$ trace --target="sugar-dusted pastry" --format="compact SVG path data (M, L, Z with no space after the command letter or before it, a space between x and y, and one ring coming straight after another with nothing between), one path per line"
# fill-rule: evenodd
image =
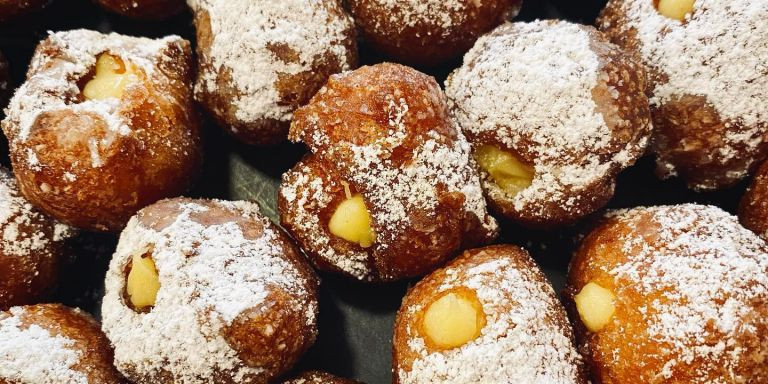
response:
M43 214L20 195L13 174L0 166L0 311L16 305L32 304L44 299L51 291L57 283L62 262L67 254L65 241L75 232L70 228Z
M575 348L572 332L564 310L547 279L525 250L512 245L498 245L468 251L445 267L434 272L415 285L405 297L396 319L393 343L393 361L394 383L401 384L441 383L446 384L487 383L587 383L581 359Z
M498 228L495 220L488 215L477 175L472 163L469 145L451 120L443 92L433 78L401 65L384 63L333 76L308 105L297 110L292 124L289 139L306 143L311 153L283 176L279 197L281 222L320 269L334 271L365 281L388 281L425 274L442 264L464 248L486 243L495 237Z
M97 4L110 11L125 16L137 19L146 20L154 20L163 19L177 14L184 10L186 6L185 0L94 0Z
M516 16L522 4L522 0L389 0L349 0L350 10L361 29L367 42L380 52L401 62L422 66L434 66L459 57L469 49L478 37L504 22Z
M637 56L648 69L650 81L649 92L655 129L652 149L657 159L657 173L663 177L679 176L694 190L709 190L730 186L747 176L768 154L768 77L765 70L768 59L768 2L748 0L697 1L693 0L610 0L597 24L612 40Z
M747 228L753 231L765 240L768 240L768 161L760 167L740 203L738 215L741 223Z
M220 125L242 141L252 144L271 144L285 140L294 110L307 102L331 75L352 69L357 66L357 50L354 23L337 0L187 0L195 16L199 73L196 85L196 97Z
M42 8L50 2L50 0L0 0L0 22L11 20L17 16Z
M143 209L131 219L122 234L108 271L102 309L103 328L115 348L115 365L126 377L137 383L266 383L286 372L314 341L317 333L316 319L318 308L317 297L318 281L313 271L284 233L261 215L255 203L177 198L161 201Z
M175 36L155 40L84 30L53 33L38 46L24 82L11 100L2 128L10 143L11 160L22 194L45 213L74 226L96 231L119 231L137 210L160 199L181 194L189 187L200 165L199 118L193 107L190 84L192 80L191 51L187 41Z
M283 384L362 384L358 381L339 377L320 371L308 371L283 382Z
M768 245L756 235L740 225L735 217L715 207L687 204L676 206L644 207L610 213L598 227L587 236L572 260L564 297L574 324L581 352L590 366L594 383L655 383L676 384L699 383L768 383Z
M538 21L530 23L507 23L481 38L465 57L463 66L452 73L446 83L446 90L454 115L471 144L480 169L484 190L492 209L526 226L548 227L571 223L600 208L613 196L616 175L643 154L651 129L648 101L645 96L646 78L642 67L621 49L610 43L594 28L561 21Z
M120 384L126 382L112 364L113 352L109 342L100 329L98 323L86 313L57 304L42 304L27 306L17 306L0 313L0 382L11 384Z

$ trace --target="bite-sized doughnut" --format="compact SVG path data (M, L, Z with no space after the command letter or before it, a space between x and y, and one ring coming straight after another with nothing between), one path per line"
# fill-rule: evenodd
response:
M357 47L354 24L338 0L187 0L195 16L199 73L195 89L196 97L220 125L242 141L252 144L271 144L285 140L294 110L307 102L331 75L352 69L357 66Z
M108 271L102 308L103 328L115 348L115 365L126 377L138 383L265 383L285 373L314 341L317 333L316 319L318 308L317 297L318 281L313 271L286 235L261 215L255 203L177 198L161 201L141 210L129 222L122 234Z
M492 209L524 225L546 227L571 223L602 207L613 195L616 175L643 154L651 129L648 101L644 95L646 80L642 67L593 28L561 21L504 24L480 39L465 57L463 66L452 73L446 83L446 92L458 123L472 145L480 170L484 191Z
M763 239L768 241L768 162L765 162L758 170L751 184L747 190L740 203L738 215L741 223L747 228L759 235Z
M98 323L89 315L79 310L70 308L57 304L39 304L39 305L11 307L7 312L0 312L0 378L0 382L11 384L52 384L67 383L90 384L112 384L125 383L124 379L112 365L113 352L109 342L100 329Z
M350 9L365 38L375 49L400 62L421 66L434 66L459 57L467 51L479 36L489 31L498 25L516 16L522 4L522 0L407 0L400 1L386 0L349 0Z
M735 217L716 207L688 204L625 210L611 213L584 241L572 260L564 297L574 324L581 352L591 367L592 379L594 383L768 383L768 244L740 225Z
M289 139L306 143L311 152L283 177L279 198L281 222L320 269L335 271L364 281L387 281L426 274L465 248L486 243L497 234L497 223L487 212L478 177L471 160L469 145L451 120L443 92L433 78L401 65L384 63L333 76L308 105L297 110L291 128Z
M97 4L110 11L125 16L137 19L146 20L157 20L166 18L176 15L186 8L185 0L94 0Z
M43 8L46 5L51 1L49 0L0 0L0 22L7 21L19 15Z
M679 176L694 190L706 190L727 187L742 179L768 156L768 79L764 66L768 59L768 2L748 0L701 1L687 0L610 0L597 24L613 41L635 54L649 70L651 107L655 128L652 149L657 158L657 173L663 177Z
M338 377L324 372L316 371L309 371L282 382L285 384L361 384L361 382L355 380Z
M564 310L547 279L525 250L512 245L498 245L468 251L445 267L434 272L415 285L407 294L397 315L393 343L393 370L397 384L422 383L586 383L583 363L574 345L573 335Z
M200 165L199 115L194 111L190 84L192 80L191 49L187 41L175 36L155 40L84 30L53 33L37 47L25 82L12 98L2 128L9 140L12 163L22 194L41 210L62 221L77 227L100 231L119 231L137 210L160 199L181 194L189 187Z
M0 311L16 305L32 304L46 297L56 285L63 259L67 256L66 240L74 234L73 229L45 215L35 208L19 194L16 181L11 173L0 166Z

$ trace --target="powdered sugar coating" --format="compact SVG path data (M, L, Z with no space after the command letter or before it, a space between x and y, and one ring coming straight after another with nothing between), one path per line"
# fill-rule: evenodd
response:
M119 99L112 98L75 102L80 92L78 81L88 75L95 66L98 55L107 52L140 67L150 78L156 67L156 60L170 44L175 44L183 40L177 36L170 36L160 39L130 37L113 33L105 35L95 31L81 29L62 32L56 32L49 35L50 44L64 50L55 59L45 55L36 55L30 64L29 73L34 73L17 90L6 112L7 118L3 123L4 129L12 140L25 141L33 124L42 113L65 109L70 109L78 113L87 112L92 113L103 119L108 129L116 134L128 135L132 132L124 116L119 114ZM36 166L34 149L30 149L28 162L30 166ZM98 167L99 152L94 152L94 162L85 166ZM43 70L47 68L55 70Z
M83 373L73 369L80 362L81 352L74 348L75 341L61 335L54 335L46 329L36 324L24 324L21 319L24 312L24 307L14 307L9 310L10 317L0 318L0 374L0 380L8 380L13 383L28 384L57 384L61 383L84 384L89 384L87 376Z
M425 278L406 297L398 315L395 338L395 368L399 384L431 383L583 383L580 357L574 346L572 336L562 309L554 292L544 276L524 251L512 246L496 246L469 251L443 269ZM459 287L467 288L475 292L485 312L486 324L477 338L459 347L443 351L430 350L419 329L419 316L439 294Z
M0 268L7 272L0 282L0 308L6 308L11 305L30 304L49 292L56 281L60 262L64 255L63 242L75 234L74 229L44 215L20 195L16 181L12 174L4 168L0 168Z
M541 223L571 221L596 209L612 195L614 174L634 163L644 150L650 130L650 118L643 92L645 76L639 67L590 28L565 22L538 21L530 23L516 23L503 25L480 39L464 58L464 64L446 80L446 92L459 125L476 147L488 143L512 151L536 169L531 186L511 197L483 172L483 186L492 201L509 201L509 208L502 211L525 222Z
M238 350L227 337L238 322L262 306L275 305L264 302L275 300L271 293L277 291L287 293L281 304L293 308L300 317L297 326L314 336L317 312L316 283L284 255L289 251L282 234L260 215L256 204L245 202L205 201L178 199L164 201L165 208L154 210L149 206L131 220L123 232L106 278L106 291L102 306L103 328L115 347L115 365L129 378L142 382L168 378L179 383L200 383L213 381L246 383L266 381L276 374L268 368L248 363L255 358L247 352ZM133 255L151 253L159 274L160 286L155 305L148 313L137 313L125 303L124 295L127 266ZM260 234L248 221L263 228ZM226 216L221 220L222 212L232 212Z
M447 257L465 242L482 243L496 235L497 223L488 215L477 175L473 168L469 145L448 116L443 93L432 79L407 67L385 63L332 77L327 86L321 89L309 105L298 111L289 138L305 142L313 153L283 177L281 189L281 216L283 223L311 255L343 272L362 280L403 278L402 274L421 274ZM376 240L374 245L367 249L342 245L326 230L328 216L321 213L333 210L347 190L362 194L371 214ZM411 260L395 260L405 254L409 253ZM337 114L349 117L337 119Z
M682 176L693 189L714 189L732 185L747 175L759 161L768 156L768 115L765 111L768 106L768 26L765 22L768 6L766 1L730 0L713 2L696 1L692 12L684 22L668 18L658 12L650 0L609 1L598 25L613 39L635 53L649 69L652 81L650 93L656 128L655 151L657 155L658 173L663 177Z
M686 204L677 206L643 207L613 212L607 218L608 222L590 236L575 258L571 273L569 292L577 292L588 279L608 278L602 284L612 281L617 310L612 322L598 336L586 335L581 340L594 362L596 375L606 380L620 380L631 375L641 381L656 380L674 382L723 383L761 382L768 379L768 339L765 335L768 328L768 245L756 235L740 225L735 217L716 207ZM647 356L639 362L631 362L633 350L640 356ZM626 347L615 348L614 341L624 343Z
M286 95L279 83L294 76L314 76L320 62L331 67L338 67L338 71L348 70L355 65L354 38L353 20L344 13L337 0L287 0L283 1L263 0L187 0L189 5L197 16L198 37L203 41L198 50L201 64L196 89L198 99L207 99L209 95L224 93L229 105L221 105L209 100L206 105L220 118L233 111L231 117L234 121L226 121L235 132L244 129L243 124L259 124L266 121L289 122L297 102L305 102L311 95L304 90L292 95ZM325 80L313 81L309 78L303 78L304 86L314 92ZM205 30L201 36L201 27Z

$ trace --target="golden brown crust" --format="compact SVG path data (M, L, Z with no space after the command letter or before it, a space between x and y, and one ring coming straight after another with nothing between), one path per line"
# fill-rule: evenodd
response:
M16 305L33 304L48 295L58 280L61 263L68 250L65 241L69 235L68 228L43 214L21 197L12 174L4 168L0 167L0 218L0 277L0 311Z
M747 190L740 203L738 215L741 223L747 228L751 230L764 239L768 241L768 162L765 162L757 171L751 184Z
M0 0L0 22L11 19L17 16L43 7L51 1L49 0Z
M660 41L643 43L638 26L656 22L649 20L655 16L636 10L638 1L610 0L599 16L597 26L611 41L625 49L645 65L649 75L648 95L651 99L651 112L655 130L650 150L657 156L657 174L663 178L679 176L694 190L713 190L733 186L754 170L768 155L768 140L764 139L768 126L764 118L755 124L747 124L739 118L729 118L721 114L713 104L712 95L706 96L693 85L688 86L693 90L678 89L676 94L662 101L655 96L657 88L667 86L670 82L670 77L662 66L671 64L645 59L642 52L654 52L658 54L669 47L662 47ZM722 50L738 50L743 48L733 47L715 47L716 39L699 30L687 31L660 31L659 36L669 33L689 35L691 42L689 47L676 46L672 48L676 55L687 56L686 49L715 52L710 59L714 63L699 63L702 67L722 65L713 61L724 56ZM697 75L705 86L707 81L732 82L727 87L740 87L742 82L750 83L754 80L729 79L730 74L721 72L744 70L729 67L716 75L723 79L704 79L711 70ZM733 104L760 106L759 97L752 96L750 100L731 100ZM731 8L719 3L705 5L711 8ZM731 19L741 17L739 9L724 12L735 12ZM751 51L747 48L746 54L751 56L762 54ZM722 31L722 36L728 35L733 31ZM716 95L721 98L726 99L728 95ZM727 56L735 60L749 60ZM751 97L744 91L744 98ZM694 14L703 10L697 9Z
M408 291L397 314L393 340L393 370L396 383L446 382L451 383L484 382L521 382L535 375L546 382L586 384L586 371L575 349L572 332L566 315L545 276L524 249L510 245L495 245L467 251L444 267L427 276ZM486 324L477 339L457 348L441 351L430 348L425 342L420 325L424 310L445 291L466 290L476 293L485 313ZM527 349L523 355L519 354L521 349Z
M107 288L102 310L105 331L116 347L116 365L127 377L140 382L180 381L229 383L244 382L265 383L287 372L314 342L317 332L316 326L318 277L285 233L261 216L254 203L180 198L161 201L141 210L129 223L123 233L107 277ZM160 289L156 304L146 313L137 313L124 304L125 268L132 255L149 248L160 277ZM171 322L189 330L164 331ZM141 344L144 352L136 352L135 343ZM206 359L206 364L196 364L197 359ZM136 332L142 333L142 337L134 337Z
M467 51L478 37L516 15L521 5L521 0L507 0L473 1L469 0L419 1L350 0L349 5L357 23L362 30L367 43L371 44L374 48L399 62L424 67L436 66L458 57Z
M463 247L484 244L495 236L496 224L487 214L475 172L471 167L467 143L450 120L444 97L434 79L407 67L385 63L332 77L310 103L296 111L289 138L305 142L312 152L284 176L279 197L282 224L289 231L319 268L343 273L364 280L392 280L424 274L446 261ZM331 235L327 224L339 203L348 197L347 192L362 195L371 214L376 243L366 248Z
M355 380L338 377L325 372L317 371L308 371L294 377L283 382L282 384L361 384L363 383Z
M120 384L128 382L119 374L112 364L113 351L107 339L101 331L99 323L89 315L79 310L72 309L59 304L39 304L30 306L16 307L11 311L0 313L0 321L12 316L18 316L21 322L20 326L25 329L35 325L49 332L54 337L58 336L72 341L74 343L68 348L77 352L79 356L79 361L69 369L83 375L89 383ZM66 367L49 367L50 372L68 368ZM9 379L0 377L0 382ZM8 384L16 382L11 379ZM23 349L25 345L18 345Z
M570 224L604 206L613 196L616 176L643 154L652 129L648 100L644 94L647 83L642 65L592 27L558 21L507 24L482 37L464 59L464 65L452 74L445 84L455 116L474 149L489 145L511 153L521 162L535 168L531 184L514 195L502 189L485 170L481 170L484 192L493 210L526 226L548 228ZM592 103L595 108L585 112L581 107ZM571 115L561 118L560 111ZM519 57L510 57L513 51Z
M157 20L167 18L177 14L184 10L186 5L184 0L93 0L98 4L108 10L128 17L144 20Z
M100 39L126 40L106 49L120 49L119 44L141 44L120 36L74 31L70 36L65 33L50 37L38 46L24 91L18 91L11 104L11 114L2 124L11 145L11 157L21 190L25 197L44 211L62 221L78 227L99 231L119 231L137 210L160 199L181 194L192 184L201 162L198 114L193 107L190 85L192 81L192 54L188 41L170 38L160 53L151 58L153 67L151 75L138 67L140 81L126 89L119 102L118 113L129 132L117 131L102 115L90 110L76 109L84 100L80 93L58 95L69 106L42 110L29 127L23 127L21 116L34 107L26 105L28 98L39 97L49 91L43 81L49 76L62 81L56 74L69 48L62 46L60 40L83 35L87 37L75 44L88 44ZM78 84L81 88L88 79L87 75L79 79ZM124 57L125 61L148 59Z
M567 286L563 293L564 301L575 330L580 350L590 367L594 383L614 384L634 382L652 383L735 382L759 383L768 378L765 362L768 341L764 336L768 330L765 280L746 268L747 259L768 272L768 246L739 226L735 219L714 207L683 205L677 206L632 209L608 216L585 238L571 262ZM590 332L582 322L573 298L590 281L616 294L615 311L610 323L598 332ZM729 266L736 268L719 276ZM726 302L731 303L726 310L722 308Z
M227 53L225 48L217 47L226 44L218 41L212 28L211 17L219 17L218 23L236 23L222 15L210 15L218 0L197 0L201 5L193 7L195 19L199 78L195 97L220 126L240 140L248 144L269 145L284 141L290 124L290 113L300 106L306 104L331 74L339 73L357 66L357 45L355 31L349 21L349 27L339 32L340 41L334 42L334 46L319 47L323 50L307 62L298 50L319 42L291 41L293 45L277 40L267 41L264 47L248 47L253 50L252 56L266 55L271 62L266 69L263 62L258 71L274 71L269 74L260 74L266 77L275 76L272 84L258 84L265 90L249 84L249 80L236 76L230 66L238 64L227 61L236 59L224 57ZM304 5L318 8L315 13L328 15L325 24L343 24L349 17L337 0L331 0ZM251 108L270 108L286 112L277 118L272 111L246 110L235 101L242 98L259 97L263 99L272 97L271 90L277 95L273 105L247 106ZM301 11L294 9L295 5L286 5L282 16L287 22L298 23L289 19ZM267 32L258 30L266 26L243 23L243 28L255 28L243 34L261 34L266 36ZM269 8L275 6L270 2L261 1L261 7ZM246 118L242 115L260 115L260 118ZM319 30L315 33L336 33ZM284 34L290 34L294 31L286 30ZM296 72L297 66L303 69ZM344 55L337 54L340 49Z

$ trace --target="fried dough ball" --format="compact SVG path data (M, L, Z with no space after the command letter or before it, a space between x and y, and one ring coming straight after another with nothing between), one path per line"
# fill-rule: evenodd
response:
M593 28L560 21L505 24L480 39L464 58L464 65L450 75L446 83L446 91L454 114L472 146L481 174L484 191L491 207L497 212L522 224L537 227L550 227L572 223L604 206L613 195L616 175L634 163L644 152L651 129L648 101L644 95L646 80L642 67Z
M191 50L187 41L175 36L155 40L81 30L53 33L37 47L25 82L12 99L2 127L9 141L12 163L22 194L47 214L74 226L97 231L119 231L137 210L160 199L181 194L190 186L200 166L199 116L194 110L191 95Z
M741 223L747 228L753 231L765 240L768 240L768 162L765 162L758 170L751 184L747 190L740 203L738 215Z
M132 18L144 20L157 20L167 18L175 15L184 10L186 5L184 0L93 0L100 6L112 12Z
M4 168L0 168L0 311L12 306L36 303L48 295L56 284L62 260L67 256L65 241L75 233L71 228L56 221L45 215L35 208L19 194L16 181L11 173Z
M765 64L768 60L768 25L765 21L768 2L747 0L701 1L681 0L610 0L597 24L612 40L637 56L649 70L650 83L649 92L655 130L652 150L657 158L657 173L663 178L679 176L694 190L711 190L731 186L749 174L768 154L768 78L765 74Z
M361 384L359 381L338 377L324 372L316 371L308 371L283 382L283 384Z
M389 281L425 274L442 264L464 248L489 242L497 234L497 223L487 213L477 174L473 167L468 143L452 122L443 93L433 78L401 65L385 63L333 76L308 105L296 111L289 138L306 144L312 152L283 176L279 197L280 220L318 267L366 281Z
M357 66L357 49L354 24L337 0L187 0L194 13L197 32L198 76L194 95L222 127L242 141L251 144L273 144L285 140L294 110L307 102L331 75L352 69Z
M50 0L0 0L0 22L9 20L19 15L23 14L42 8L50 2Z
M467 251L445 267L434 272L415 285L407 294L397 315L393 343L393 370L396 384L425 383L463 384L468 383L517 383L530 382L553 383L586 383L583 364L575 348L572 332L565 313L547 279L525 250L512 245L498 245Z
M117 371L112 364L113 351L108 341L93 318L84 312L57 304L40 304L36 305L11 307L7 312L0 312L0 355L2 359L0 366L0 383L19 384L67 383L97 384L111 384L126 383L124 379Z
M434 66L459 57L471 47L477 38L507 20L516 16L522 4L522 0L405 0L401 1L383 0L349 0L350 9L365 38L375 49L400 62L421 66Z
M265 383L285 373L314 342L317 332L317 297L318 281L314 272L285 234L263 217L254 203L177 198L161 201L143 209L131 219L122 234L108 271L102 308L103 328L115 348L115 365L126 377L137 383Z
M741 226L736 218L716 207L687 204L686 205L639 208L611 213L584 241L572 260L564 297L574 324L581 352L590 366L594 383L662 383L671 384L704 383L768 383L768 245L756 235Z

